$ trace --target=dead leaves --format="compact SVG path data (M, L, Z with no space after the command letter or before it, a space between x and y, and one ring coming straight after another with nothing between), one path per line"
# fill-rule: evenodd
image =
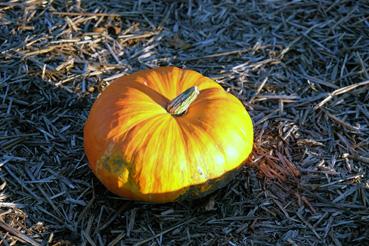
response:
M192 45L185 41L177 34L170 38L169 38L167 42L168 42L169 46L173 47L175 49L187 50L191 48L192 46Z

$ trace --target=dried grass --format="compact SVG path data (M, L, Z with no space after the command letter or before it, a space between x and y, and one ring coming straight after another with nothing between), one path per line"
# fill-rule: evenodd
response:
M369 68L369 9L367 1L324 0L314 1L177 1L69 1L13 0L0 3L0 215L0 244L59 245L143 245L363 245L369 244L369 190L368 162L369 158ZM225 188L196 202L156 205L127 201L112 195L94 178L88 168L82 145L82 127L92 103L100 91L116 77L146 68L170 64L197 70L213 78L243 101L253 117L256 133L254 154L251 165L245 167L240 175Z

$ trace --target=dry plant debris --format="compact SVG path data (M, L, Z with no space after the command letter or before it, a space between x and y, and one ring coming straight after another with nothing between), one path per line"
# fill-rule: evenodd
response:
M350 1L345 0L291 1L274 0L252 1L151 1L147 0L133 1L79 1L5 0L0 3L0 245L26 244L31 245L332 245L367 245L369 241L369 146L369 6L366 0ZM88 168L82 145L82 128L90 107L99 92L115 78L141 69L165 65L173 65L195 69L213 78L243 101L253 117L256 132L254 156L238 177L225 188L203 199L193 202L156 205L127 201L112 195L94 178Z

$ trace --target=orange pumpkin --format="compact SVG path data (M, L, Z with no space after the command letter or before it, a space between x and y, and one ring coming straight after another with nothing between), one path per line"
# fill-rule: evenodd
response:
M113 193L130 199L154 202L168 202L190 197L194 198L205 195L223 185L251 154L253 142L253 128L251 119L240 101L234 96L224 90L219 84L195 71L181 69L174 67L163 67L141 71L119 78L106 88L93 105L84 128L84 146L90 167L99 180Z

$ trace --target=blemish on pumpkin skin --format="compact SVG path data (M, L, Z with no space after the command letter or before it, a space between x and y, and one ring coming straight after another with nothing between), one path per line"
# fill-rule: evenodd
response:
M115 183L116 187L120 189L120 188L125 187L129 189L133 192L138 192L138 188L136 183L133 180L131 176L131 169L129 165L123 160L121 156L117 155L113 155L112 153L108 153L112 155L110 156L104 155L97 163L97 177L102 177L107 174L111 177L110 180L104 180L104 178L100 181L105 182L111 182Z
M101 164L99 165L101 169L102 168L106 170L105 171L112 173L118 173L124 168L126 168L126 165L122 159L118 157L115 157L103 156L100 161Z
M100 160L98 160L96 168L97 172L102 171L107 172L112 174L118 178L122 178L119 176L126 176L130 173L130 169L126 162L118 155L114 155L113 156L112 151L108 151ZM127 180L128 177L124 178Z
M207 175L205 175L205 174L200 166L199 167L198 165L197 170L201 177L207 179Z

